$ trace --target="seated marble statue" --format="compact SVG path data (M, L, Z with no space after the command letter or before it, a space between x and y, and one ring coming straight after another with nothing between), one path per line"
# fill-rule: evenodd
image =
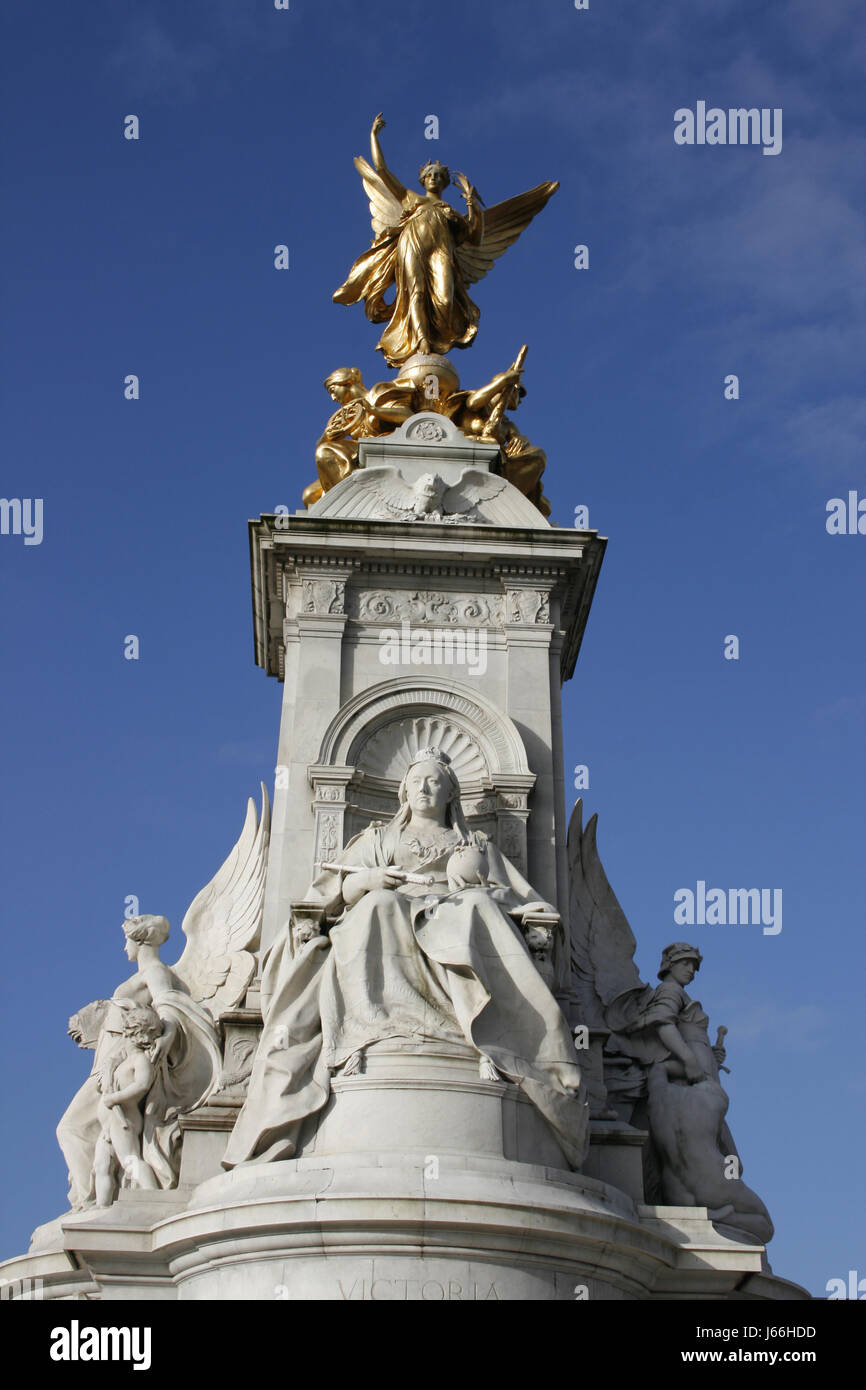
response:
M290 923L269 953L261 979L264 1028L245 1104L229 1142L224 1165L291 1158L298 1150L303 1126L327 1104L333 1072L354 1072L365 1049L386 1039L401 1039L422 1050L425 1041L467 1044L478 1054L482 1078L503 1077L519 1086L549 1124L569 1162L577 1169L583 1161L587 1130L587 1107L572 1036L557 1003L539 973L518 925L528 912L555 913L490 841L469 829L462 813L459 784L446 755L431 747L416 754L399 788L399 811L389 823L371 825L346 846L339 866L322 867L309 893L335 921L327 935L301 932L293 943Z

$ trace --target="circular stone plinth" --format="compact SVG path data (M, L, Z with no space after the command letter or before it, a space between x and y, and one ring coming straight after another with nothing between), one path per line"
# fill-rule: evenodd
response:
M639 1229L631 1201L601 1183L559 1170L504 1160L406 1153L397 1166L375 1161L375 1154L305 1158L264 1165L246 1164L197 1188L185 1213L162 1224L158 1233L180 1299L221 1299L477 1301L644 1297L657 1269L663 1242Z

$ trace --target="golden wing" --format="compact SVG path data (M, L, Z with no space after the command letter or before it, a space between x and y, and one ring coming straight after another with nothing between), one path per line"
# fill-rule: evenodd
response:
M487 274L495 262L519 236L559 187L559 182L547 181L526 192L484 210L484 234L480 245L474 246L464 241L455 251L465 284L475 283Z
M359 156L354 159L355 167L361 175L364 189L368 197L373 233L376 238L384 231L398 224L403 213L401 204L376 171L363 157Z

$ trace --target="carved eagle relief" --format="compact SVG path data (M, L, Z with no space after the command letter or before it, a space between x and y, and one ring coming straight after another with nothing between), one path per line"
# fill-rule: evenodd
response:
M407 522L429 522L443 524L482 524L487 520L480 509L482 504L500 495L508 485L504 479L477 468L466 468L457 482L451 485L435 473L425 473L410 485L395 467L385 466L357 470L351 474L353 492L352 515L361 518Z

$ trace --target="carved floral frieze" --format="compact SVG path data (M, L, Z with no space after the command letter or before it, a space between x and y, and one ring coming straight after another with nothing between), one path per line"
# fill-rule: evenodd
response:
M350 595L350 615L363 621L374 622L408 621L419 624L473 626L503 626L505 613L504 597L441 591L382 590Z

